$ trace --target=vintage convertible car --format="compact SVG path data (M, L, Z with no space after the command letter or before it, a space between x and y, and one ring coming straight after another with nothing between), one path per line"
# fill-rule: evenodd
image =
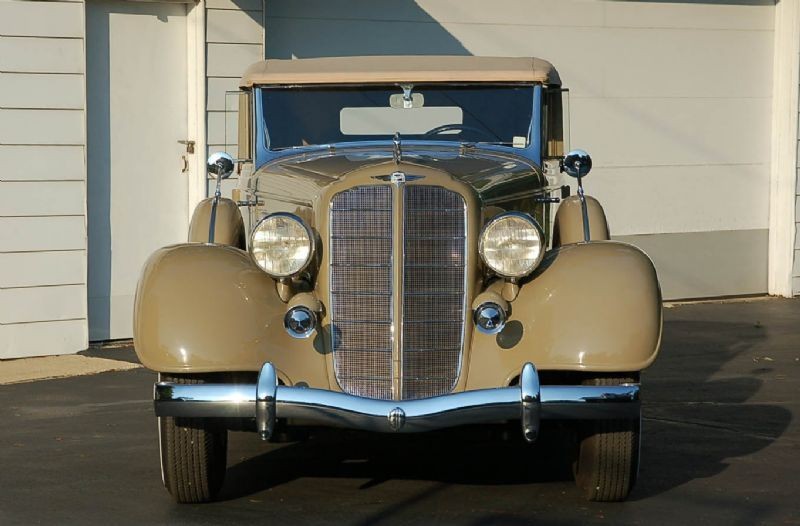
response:
M564 155L566 93L552 64L536 58L402 56L269 60L250 66L240 82L238 160L221 153L210 156L209 171L217 180L217 195L198 204L186 243L161 248L147 260L138 286L135 309L135 347L142 364L159 373L154 395L159 428L163 482L179 502L207 502L219 491L226 470L227 430L254 430L266 441L279 429L326 426L390 433L420 432L453 426L519 423L524 440L535 441L542 419L561 420L575 430L573 469L578 487L592 500L622 500L628 495L638 472L640 419L640 371L652 364L659 349L662 321L660 288L651 259L635 247L611 240L602 206L583 192L582 180L592 165L587 153L577 150ZM240 195L234 200L220 197L219 181L240 170ZM562 171L576 178L576 196L560 183Z

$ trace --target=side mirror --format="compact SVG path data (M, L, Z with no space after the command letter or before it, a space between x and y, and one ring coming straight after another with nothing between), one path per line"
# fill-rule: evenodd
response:
M232 157L226 153L222 152L217 152L210 156L207 161L207 169L212 178L219 180L227 179L231 176L234 170L234 161Z
M577 179L578 188L577 193L580 201L582 214L584 235L584 241L587 242L591 241L588 213L584 191L582 184L582 178L590 172L592 165L592 160L588 153L582 150L571 150L564 158L562 162L562 171Z
M570 151L564 158L562 162L562 171L568 174L569 176L580 179L590 172L592 165L592 161L590 155L585 151L579 149Z

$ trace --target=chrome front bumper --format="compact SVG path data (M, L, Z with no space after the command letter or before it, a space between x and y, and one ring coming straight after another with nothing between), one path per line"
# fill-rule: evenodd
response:
M255 418L258 432L265 441L271 436L277 418L298 419L318 425L350 428L379 432L421 432L467 424L486 423L520 419L524 438L531 442L537 438L540 419L610 419L639 418L639 384L627 384L612 386L540 386L538 374L532 364L526 363L521 372L519 385L503 388L466 391L426 399L406 400L375 400L322 389L278 385L276 370L268 361L262 367L256 384L182 384L158 382L153 390L156 416Z

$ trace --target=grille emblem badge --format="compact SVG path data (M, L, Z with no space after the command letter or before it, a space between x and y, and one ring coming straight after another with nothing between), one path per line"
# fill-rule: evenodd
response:
M401 171L396 171L389 175L373 176L373 178L378 180L391 182L393 185L399 186L409 181L413 181L425 178L424 176L414 175L409 175Z
M405 413L401 407L396 407L388 413L388 418L389 424L392 430L396 432L401 430L405 423L406 417Z

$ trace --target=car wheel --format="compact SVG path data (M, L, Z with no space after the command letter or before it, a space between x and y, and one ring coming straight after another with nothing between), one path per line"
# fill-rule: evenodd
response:
M225 474L227 450L227 429L216 424L213 420L201 418L160 417L159 422L159 440L163 483L175 500L181 503L199 503L211 501L221 489ZM189 384L203 383L202 379L161 374L160 381Z
M576 484L588 500L603 502L623 501L628 495L636 482L639 467L641 412L639 418L614 420L597 420L583 423L578 431L576 452L573 467ZM617 385L623 383L635 382L636 379L629 377L596 377L584 381L583 385Z

